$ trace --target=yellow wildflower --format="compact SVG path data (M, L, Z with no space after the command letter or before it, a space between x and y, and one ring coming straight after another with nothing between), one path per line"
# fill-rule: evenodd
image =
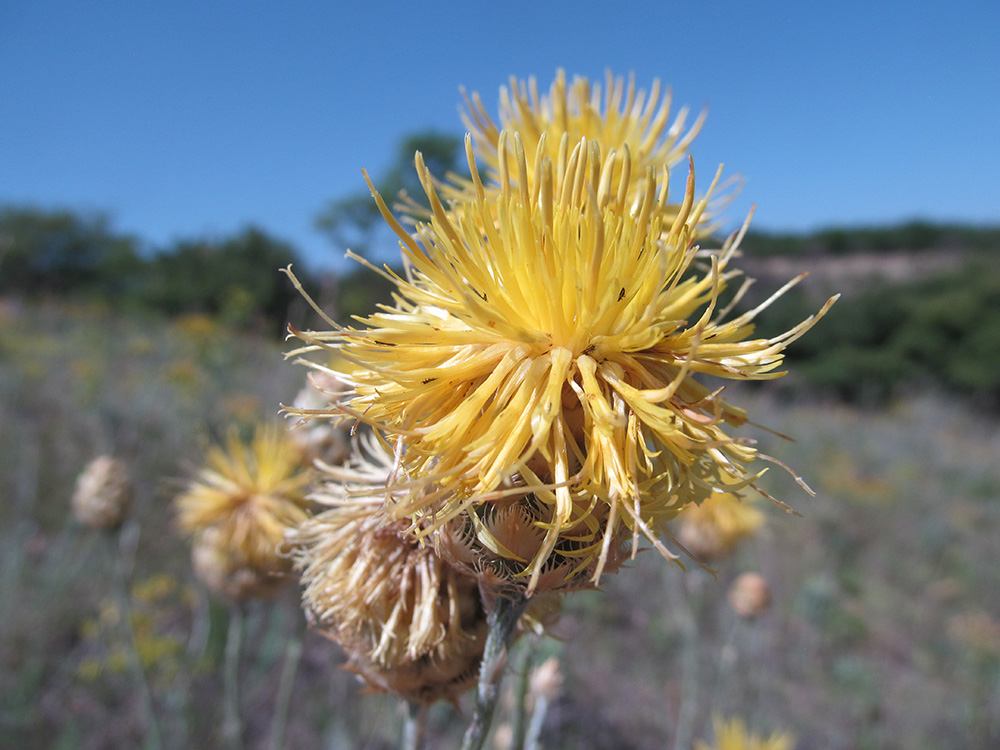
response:
M737 492L761 476L747 467L758 455L749 441L731 437L724 428L742 426L748 418L697 377L749 380L779 377L783 348L806 331L827 308L777 338L752 338L755 309L726 322L719 298L734 273L727 268L743 233L731 238L704 268L696 264L695 230L708 199L695 200L693 169L676 219L664 224L665 189L648 168L636 207L612 198L627 188L624 176L613 177L614 156L603 159L595 143L581 140L564 163L556 165L539 147L530 173L519 135L500 134L498 150L503 155L512 141L516 165L500 160L499 193L490 198L480 182L469 136L466 145L476 198L444 208L418 153L417 168L434 214L429 223L418 224L415 238L405 231L372 188L383 217L397 233L408 270L406 278L390 275L397 286L396 305L361 321L365 326L302 334L306 351L331 348L359 366L352 372L337 373L351 389L331 406L330 415L369 423L393 446L407 493L387 492L394 515L411 519L417 534L426 535L465 514L483 545L519 565L529 593L535 589L548 558L569 533L586 528L589 535L574 552L596 582L626 526L635 541L641 533L666 556L673 557L657 538L668 518L713 491ZM484 504L530 495L545 509L534 524L543 541L529 559L499 547L475 514Z
M708 561L725 557L733 552L740 541L756 532L764 522L763 512L755 506L752 495L739 495L731 493L713 493L699 503L688 506L677 519L679 528L677 538L690 552L702 560Z
M685 130L689 112L687 107L682 107L671 123L670 116L672 97L669 89L664 91L660 81L654 80L648 93L636 87L633 74L626 80L607 71L603 94L600 83L591 84L589 78L577 76L568 84L565 72L559 69L547 95L540 96L535 78L519 81L512 76L508 87L501 87L498 123L493 122L478 93L468 95L463 91L465 109L461 115L488 177L486 191L496 190L505 167L503 162L515 157L509 140L505 153L499 137L503 130L518 132L526 152L531 155L538 150L561 170L576 144L585 139L615 153L615 158L607 157L611 176L616 183L621 178L621 194L610 197L634 207L642 198L644 177L649 166L659 173L686 159L688 148L703 126L707 112L702 111L691 126ZM450 184L441 188L443 196L450 199L474 196L475 190L472 180L453 177ZM665 203L658 207L672 220L679 206ZM529 181L536 182L538 164L529 162L526 166ZM704 222L709 218L706 211L701 217L700 234L707 234L715 228Z
M712 721L716 740L714 745L709 745L699 740L695 742L695 750L791 750L793 746L792 736L787 733L774 733L767 738L750 732L741 718L735 717L727 721L715 716Z
M311 476L301 468L297 450L284 433L273 427L259 427L249 446L244 445L235 433L230 435L226 448L215 446L210 449L205 466L175 502L179 527L194 538L193 552L196 570L207 585L234 598L266 595L285 582L284 575L291 567L291 560L279 550L286 530L305 520L307 503L305 490Z

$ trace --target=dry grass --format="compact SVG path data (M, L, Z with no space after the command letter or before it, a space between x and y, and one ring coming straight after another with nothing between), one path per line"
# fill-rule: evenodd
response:
M763 484L804 514L798 519L771 507L767 529L719 569L717 578L667 567L655 554L642 553L629 569L607 579L604 592L572 595L543 654L557 653L568 679L551 708L542 737L546 748L690 747L694 737L710 738L712 713L743 715L756 730L789 729L801 748L981 748L1000 744L1000 597L1000 569L995 565L1000 518L1000 430L995 419L942 399L921 395L880 411L796 402L760 388L747 396L757 419L799 440L792 444L761 432L763 451L785 459L807 477L819 494L811 499L778 469ZM200 318L172 324L109 317L91 309L0 306L0 613L0 746L131 749L152 740L128 654L127 622L131 624L164 748L223 746L221 672L229 610L198 587L168 509L177 480L199 463L204 446L230 426L270 416L297 391L303 373L281 361L279 345L243 338ZM400 713L392 700L359 695L333 644L307 632L288 721L285 747L385 748L398 746ZM267 747L285 649L302 626L293 591L282 600L247 608L240 678L245 747ZM91 457L110 451L130 462L136 481L136 520L115 540L79 528L68 515L69 499L76 474ZM754 621L739 620L724 601L729 582L742 570L757 570L769 580L775 597L771 609ZM112 584L115 543L132 559L128 621ZM464 722L444 705L431 713L430 731L442 748L450 745Z

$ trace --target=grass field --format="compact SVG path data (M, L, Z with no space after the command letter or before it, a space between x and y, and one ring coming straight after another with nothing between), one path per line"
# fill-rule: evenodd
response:
M695 738L711 739L711 716L742 716L756 731L789 730L800 748L984 748L1000 746L1000 431L996 416L939 396L916 393L877 410L817 401L778 386L741 394L756 421L797 439L791 443L757 429L763 452L780 457L804 475L818 494L810 498L781 470L772 470L762 485L803 514L801 519L769 506L767 527L711 576L695 568L683 573L647 550L599 591L569 596L549 638L524 640L514 662L557 655L565 680L547 715L541 739L545 748L691 748ZM315 748L389 748L398 746L402 712L390 698L360 694L335 645L304 627L294 591L275 601L234 608L204 592L191 573L188 548L173 526L170 500L211 443L231 427L277 418L278 403L294 398L305 373L282 360L280 344L230 332L207 318L191 317L174 322L116 317L96 308L6 303L0 306L0 746L25 748L264 747ZM92 457L108 451L128 461L135 481L135 514L119 535L102 534L78 526L68 511L75 476ZM740 619L725 601L730 582L742 571L760 572L772 586L773 606L757 619ZM466 720L444 704L430 713L431 747L452 747ZM232 657L235 633L241 633L242 652ZM240 730L231 732L235 698Z

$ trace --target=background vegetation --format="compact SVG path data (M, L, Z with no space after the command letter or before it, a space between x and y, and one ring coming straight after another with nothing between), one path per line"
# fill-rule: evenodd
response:
M710 739L712 714L744 716L757 730L790 729L802 748L985 748L1000 744L1000 600L1000 572L993 563L1000 526L1000 263L1000 229L913 223L897 227L829 230L805 236L750 234L744 244L747 273L759 279L748 305L808 266L813 275L760 316L760 333L773 336L813 312L830 291L845 292L829 316L791 349L792 377L744 390L735 398L765 427L797 438L793 444L757 429L763 453L780 456L808 479L818 494L809 499L781 471L765 479L766 488L802 512L800 519L769 507L767 528L711 577L696 569L684 574L646 552L598 591L569 596L551 639L523 639L508 684L517 684L526 660L556 655L567 679L549 711L542 737L545 748L690 748L695 737ZM293 262L309 291L342 320L388 298L385 281L363 267L341 279L309 267L291 246L253 227L226 238L184 240L153 250L97 215L9 206L0 210L0 646L0 746L73 748L214 747L223 744L222 678L227 628L239 617L246 635L239 676L246 748L270 747L283 698L291 697L284 747L396 748L402 716L394 700L360 694L335 645L308 630L294 681L281 677L304 626L295 593L239 611L210 596L193 578L186 543L174 532L169 502L209 445L230 427L277 419L277 404L290 401L304 382L304 371L281 360L283 327L310 325L309 311L278 269ZM73 522L67 509L75 477L93 456L107 451L129 462L136 485L135 516L118 537L85 530ZM368 198L350 196L330 204L318 223L335 238L376 257L380 241ZM773 588L773 607L755 620L740 619L725 602L729 583L747 569L762 573ZM448 705L431 712L432 746L453 744L465 724ZM438 134L422 134L401 150L440 148L439 173L454 169L454 144ZM377 182L389 195L406 186L392 169ZM508 702L499 724L512 720Z

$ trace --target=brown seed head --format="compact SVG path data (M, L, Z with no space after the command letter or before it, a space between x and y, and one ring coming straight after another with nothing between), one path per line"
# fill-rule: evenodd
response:
M72 499L72 509L77 520L82 524L98 529L112 529L121 525L128 515L131 505L132 488L127 469L123 462L110 456L102 455L92 460L78 477Z

